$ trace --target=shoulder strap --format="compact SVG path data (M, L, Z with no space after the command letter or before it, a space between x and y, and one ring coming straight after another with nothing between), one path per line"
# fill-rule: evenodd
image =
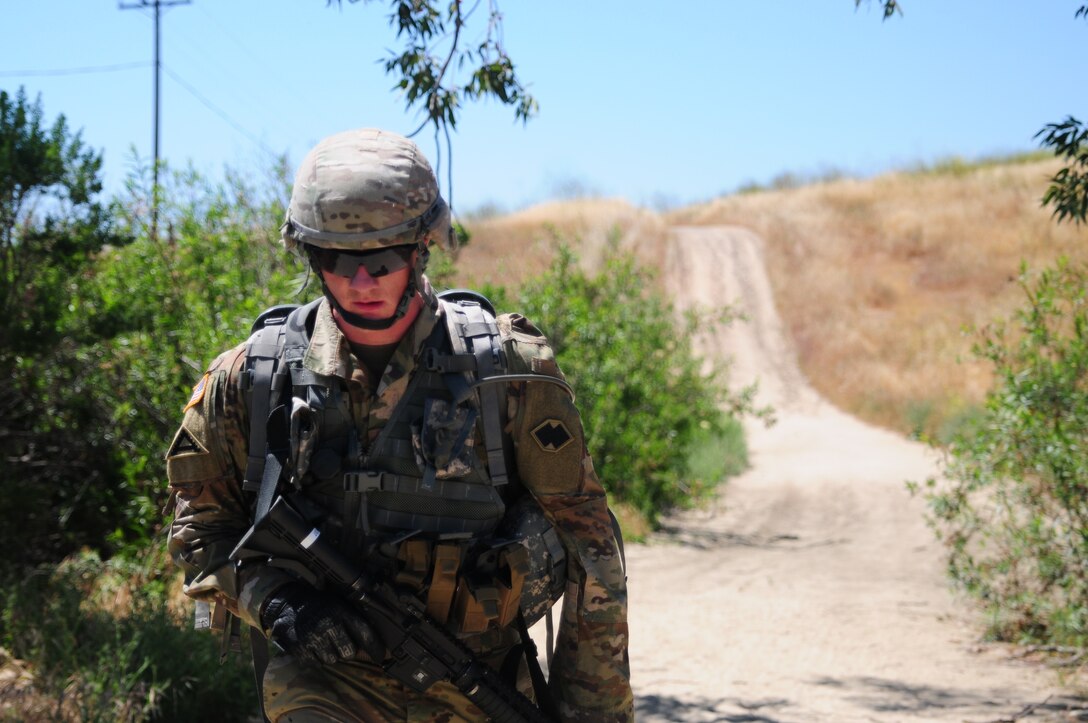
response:
M500 376L506 371L498 329L493 313L477 300L458 296L452 301L441 299L453 354L446 372L462 372L467 385L462 393L468 395L476 387L479 397L483 438L492 484L501 485L509 481L503 431L506 407L506 386L490 384L485 386L476 386L475 381ZM430 362L443 366L437 357L432 355Z
M247 344L243 386L249 397L249 432L247 465L243 486L244 491L255 492L260 489L266 460L267 434L267 422L272 406L273 397L281 391L287 376L282 369L278 369L280 355L284 345L286 315L266 320L266 324L254 333Z
M282 463L270 447L268 436L269 417L290 379L290 367L284 363L285 352L297 357L308 341L308 318L320 303L320 299L302 306L294 305L282 305L274 307L261 314L254 323L254 332L247 344L243 386L249 397L249 431L247 467L242 490L259 493L255 518L260 519L270 506L282 469Z
M489 299L481 293L474 290L461 288L455 288L442 291L437 294L440 299L452 302L463 302L467 301L476 303L483 307L485 311L493 317L497 315L495 308Z

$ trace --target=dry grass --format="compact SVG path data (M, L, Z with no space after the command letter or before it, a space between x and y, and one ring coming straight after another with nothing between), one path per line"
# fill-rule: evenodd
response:
M867 181L845 180L796 189L727 197L669 214L668 222L699 225L738 224L755 230L766 240L769 272L780 312L791 334L802 368L815 387L839 406L877 423L904 431L940 432L940 427L981 399L989 383L988 370L970 358L971 337L962 331L1009 315L1024 299L1015 281L1022 260L1037 269L1062 255L1088 260L1088 239L1083 228L1055 224L1038 202L1058 166L1053 160L965 169L958 166L946 173L895 173Z
M603 199L582 199L572 201L545 203L509 215L465 223L472 236L470 243L459 252L457 284L470 287L489 282L515 288L526 279L545 271L554 256L557 238L561 238L578 249L582 263L591 269L598 265L610 234L616 229L624 240L625 246L638 252L642 249L657 248L665 237L667 229L658 214L634 207L624 201Z
M593 267L613 226L622 231L625 245L650 263L668 251L667 226L677 224L707 225L734 224L751 228L765 239L768 266L780 313L791 334L802 368L815 387L839 406L872 422L903 431L937 433L980 401L990 382L988 368L970 358L973 336L963 331L1008 316L1024 299L1016 281L1022 259L1037 270L1062 255L1088 261L1088 231L1069 224L1056 224L1038 202L1058 166L1053 159L978 166L951 164L937 171L893 173L870 180L840 180L793 189L734 195L660 216L618 201L592 200L545 204L514 214L469 224L474 239L461 253L462 284L490 281L513 286L544 269L555 251L550 227L569 239L580 236L583 261Z

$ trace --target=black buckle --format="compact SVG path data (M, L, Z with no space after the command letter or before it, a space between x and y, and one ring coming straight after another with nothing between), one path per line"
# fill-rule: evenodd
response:
M444 373L445 369L440 363L440 356L445 356L439 354L438 350L432 347L427 347L424 351L422 361L425 368L429 371L433 372Z
M350 471L343 474L343 487L345 491L365 492L381 490L383 477L387 473L379 471L365 470L360 471Z

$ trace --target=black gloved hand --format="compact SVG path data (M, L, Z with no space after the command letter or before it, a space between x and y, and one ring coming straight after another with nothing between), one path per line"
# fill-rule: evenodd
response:
M362 615L336 596L319 591L303 583L291 583L273 592L261 613L261 624L271 631L271 639L289 654L301 660L314 661L331 664L339 660L353 658L360 647L374 662L379 662L385 657L385 646Z

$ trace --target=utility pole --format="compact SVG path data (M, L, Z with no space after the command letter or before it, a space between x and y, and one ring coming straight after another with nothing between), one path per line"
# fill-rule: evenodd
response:
M151 212L151 236L153 240L157 240L158 213L158 186L160 155L160 98L161 64L160 54L161 36L161 8L189 4L191 0L142 0L134 4L119 3L119 9L143 9L152 8L154 12L154 36L153 117L153 182Z

